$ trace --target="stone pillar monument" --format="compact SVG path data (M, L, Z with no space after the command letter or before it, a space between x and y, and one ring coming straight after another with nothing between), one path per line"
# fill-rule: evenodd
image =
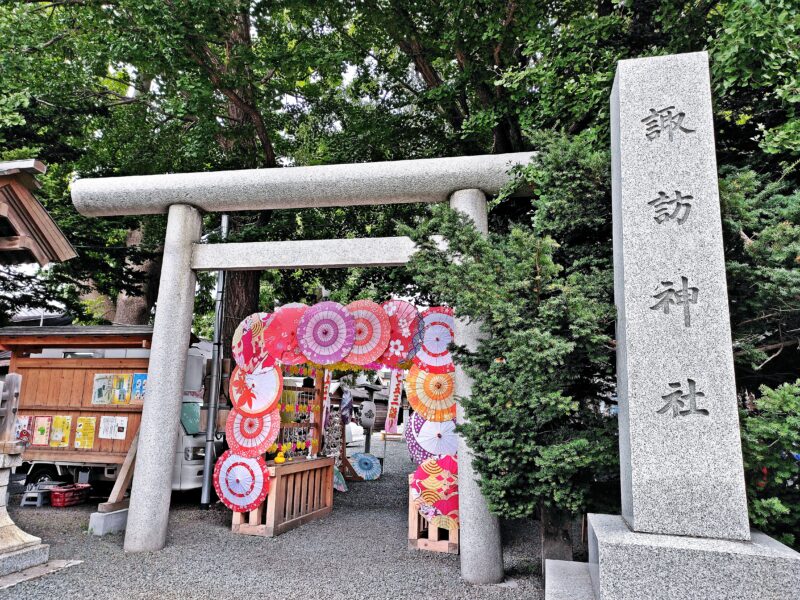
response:
M473 455L462 435L458 437L459 481L460 558L462 576L467 582L475 584L490 584L503 582L504 576L502 542L498 516L491 514L478 485L472 463ZM450 198L450 207L466 215L474 222L476 229L484 235L488 234L488 219L486 197L480 189L458 190ZM480 337L480 326L476 323L467 323L456 318L454 336L455 343L475 351ZM455 392L457 397L467 397L471 395L472 381L461 367L457 365L455 375ZM462 423L465 417L460 402L457 408L457 422Z
M725 273L708 64L706 52L620 61L611 96L613 222L622 516L589 515L589 565L548 560L546 600L586 599L783 599L796 598L800 587L800 554L749 527L741 451Z

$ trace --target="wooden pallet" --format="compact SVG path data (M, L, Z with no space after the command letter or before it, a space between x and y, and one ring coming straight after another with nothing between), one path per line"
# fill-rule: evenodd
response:
M300 460L269 466L270 480L270 490L266 501L255 509L246 513L233 513L232 532L241 534L274 537L311 521L328 515L332 511L333 497L333 458L318 458L307 460Z
M455 554L459 554L459 529L451 530L435 527L430 527L428 522L422 517L414 504L410 490L414 475L409 475L408 529L408 548L412 549Z

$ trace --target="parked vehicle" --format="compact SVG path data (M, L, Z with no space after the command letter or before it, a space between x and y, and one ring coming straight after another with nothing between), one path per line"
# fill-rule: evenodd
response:
M138 432L143 404L140 396L127 389L138 381L145 385L152 328L140 326L67 326L63 327L0 327L0 348L11 350L10 373L17 373L22 377L17 415L18 435L24 435L29 443L23 455L23 463L16 473L26 473L28 483L52 480L71 482L113 482ZM176 446L172 485L172 490L188 490L201 487L204 465L205 433L201 430L205 358L196 348L189 348L179 432ZM38 422L50 431L33 431ZM114 398L108 403L102 395L110 393ZM221 450L222 436L218 434L217 450ZM61 431L56 435L56 418Z

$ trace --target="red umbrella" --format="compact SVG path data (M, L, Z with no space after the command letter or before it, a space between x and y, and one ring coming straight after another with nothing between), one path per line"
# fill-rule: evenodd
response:
M408 302L401 300L391 300L381 304L389 318L391 330L387 349L379 359L380 363L390 368L396 368L401 364L408 362L414 354L414 339L421 325L420 317L416 308Z
M348 304L345 308L353 317L355 321L355 336L352 349L345 359L348 363L361 366L374 362L384 353L388 346L391 330L390 320L382 307L376 303L369 300L360 300Z
M292 365L306 363L307 359L303 354L298 345L297 330L300 320L308 307L298 304L284 306L275 311L266 328L264 346L268 353L283 364Z
M248 457L255 457L264 453L276 440L278 436L281 422L279 410L276 406L274 410L262 416L251 416L234 409L227 419L226 428L227 441L232 451L241 456Z
M230 397L234 407L247 416L263 416L276 408L283 389L283 380L282 371L274 366L256 373L247 373L237 366L230 377Z
M256 508L264 502L269 490L269 475L266 463L262 457L249 458L238 455L229 450L224 453L217 462L214 471L214 482L217 495L226 506L235 512L247 512Z

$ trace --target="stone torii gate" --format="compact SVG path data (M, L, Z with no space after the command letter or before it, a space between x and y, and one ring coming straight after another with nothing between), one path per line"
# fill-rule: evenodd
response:
M175 455L186 355L174 349L188 347L196 287L195 271L400 266L406 264L414 251L413 241L403 237L301 241L201 244L201 211L212 212L314 208L445 201L470 217L484 234L488 232L486 194L495 194L509 181L509 168L529 162L532 153L511 154L336 165L78 180L72 187L73 203L79 212L89 217L168 213L162 269L153 334L149 370L124 547L128 552L157 551L165 546L170 503L172 462ZM459 445L461 548L461 575L470 583L497 583L503 580L502 550L498 518L490 514L476 482L469 450L462 438ZM456 322L455 342L470 347L478 343L477 325ZM457 368L455 393L462 398L470 395L472 382Z

